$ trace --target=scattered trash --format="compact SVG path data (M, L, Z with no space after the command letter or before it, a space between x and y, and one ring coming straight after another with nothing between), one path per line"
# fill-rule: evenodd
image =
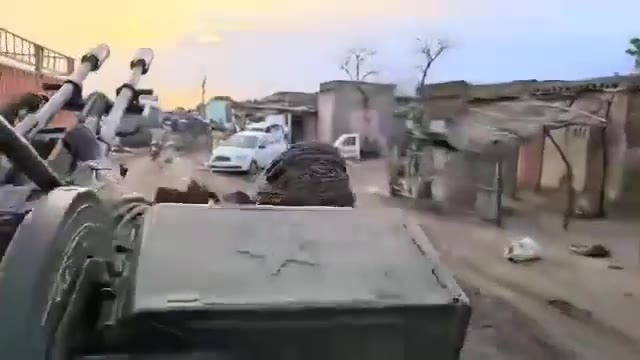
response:
M504 256L510 261L516 263L538 260L541 258L541 248L539 244L529 237L525 237L518 240L512 240L508 247L505 250Z
M609 250L604 246L600 244L589 245L581 244L573 244L568 248L574 253L582 256L591 257L596 257L601 258L608 257L611 255Z
M615 264L612 264L608 265L609 270L610 269L617 270L623 270L624 268L623 266Z

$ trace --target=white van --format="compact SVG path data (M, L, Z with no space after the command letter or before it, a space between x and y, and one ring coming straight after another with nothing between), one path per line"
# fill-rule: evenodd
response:
M346 159L353 159L360 160L361 156L361 151L360 138L359 134L355 133L351 133L347 134L343 134L334 142L333 147L337 148L342 157Z

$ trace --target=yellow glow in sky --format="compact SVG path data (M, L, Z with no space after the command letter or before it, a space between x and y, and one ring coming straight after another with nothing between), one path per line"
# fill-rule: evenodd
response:
M231 30L298 31L302 29L320 29L328 23L358 21L379 17L385 18L421 14L426 18L433 18L457 11L450 2L431 0L305 0L111 0L98 3L78 0L8 0L3 2L0 14L0 26L43 45L72 56L79 56L86 50L102 42L109 44L112 51L112 61L115 56L125 60L137 47L151 47L156 49L156 56L172 56L171 50L176 42L190 35L199 41L211 45L225 42L220 33ZM195 83L193 90L175 90L168 87L157 89L165 106L184 105L189 106L199 101L200 90ZM109 71L106 67L96 76L105 77L104 84L114 81L103 74ZM148 76L163 76L157 72ZM226 89L217 89L224 93Z

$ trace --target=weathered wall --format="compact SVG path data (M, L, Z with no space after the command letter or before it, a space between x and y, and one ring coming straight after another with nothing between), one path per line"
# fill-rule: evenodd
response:
M550 130L550 134L560 147L567 158L572 167L573 175L573 185L576 190L580 192L584 189L587 159L588 133L588 128L584 127L571 127L564 129ZM543 154L543 159L542 174L540 182L540 187L544 189L558 189L566 177L566 167L559 152L555 147L550 139L545 138Z
M609 167L607 174L606 201L607 211L638 212L640 208L640 92L636 90L614 98L611 114L612 118L611 124L607 129L606 139L609 144L607 160Z
M606 139L608 145L607 150L607 159L608 165L607 174L606 197L607 202L614 202L618 200L623 186L625 167L625 159L627 151L627 135L625 131L627 120L629 94L619 93L612 99L607 128Z
M435 179L432 185L432 190L434 199L442 204L446 210L461 209L471 209L476 200L476 189L474 169L474 159L469 153L447 151L440 149L435 149L434 154L434 165Z
M303 128L303 134L304 141L310 141L318 139L318 119L317 115L313 114L306 114L302 116Z
M542 168L542 164L544 140L543 134L541 131L539 134L532 138L526 143L522 144L519 149L517 164L517 185L518 189L527 190L538 190Z
M318 95L318 102L317 106L318 112L318 140L327 143L333 143L333 121L335 109L336 94L332 91L321 91Z
M502 171L503 191L504 195L514 198L517 194L518 184L517 186L518 170L518 165L519 149L517 145L514 145L506 154L503 160L502 167Z
M357 132L362 135L362 142L365 149L385 153L390 142L394 142L398 140L404 124L398 124L393 115L395 108L394 85L346 81L334 81L327 83L321 84L318 106L320 136L322 141L332 142L344 133ZM330 131L328 125L323 122L331 121ZM333 94L333 103L327 100ZM325 131L329 132L331 136L327 137ZM328 118L332 120L324 120Z
M225 100L212 99L207 102L205 106L205 115L208 120L216 123L221 125L225 125L231 122L231 111L229 102Z
M605 171L602 128L592 127L574 127L551 131L551 134L563 150L572 166L574 178L573 186L579 194L576 200L579 211L597 214L600 210L601 192ZM616 202L620 197L625 169L626 142L625 125L627 121L627 101L628 95L624 93L589 92L581 95L572 103L572 108L600 116L608 119L606 138L607 144L607 156L605 202ZM543 156L542 173L540 177L540 187L544 189L558 189L566 175L566 168L558 152L549 139L545 139L542 149L539 142L529 144L521 149L521 159L526 156L528 161L534 162L535 152L542 150ZM535 177L532 166L530 173L520 173L521 183L530 187ZM574 118L585 117L578 113L574 113Z
M0 63L0 106L25 93L30 92L43 93L42 86L43 83L62 83L61 79L45 75L38 75L34 72L19 68L6 64ZM50 125L56 127L68 127L74 124L74 117L72 113L66 112L61 112L54 119Z
M469 101L484 101L493 102L508 101L526 96L534 96L541 100L567 105L608 119L606 134L599 128L573 128L553 131L553 136L565 151L574 170L574 186L578 192L577 206L597 214L604 182L604 204L608 210L633 202L640 210L640 140L640 77L618 76L576 81L520 81L502 84L482 85L472 85L462 81L430 85L425 91L427 113L431 119L454 117L465 110ZM541 134L519 148L517 177L519 189L536 189L540 187L558 189L567 171L558 153L548 139L543 141ZM607 150L603 154L603 141L606 137ZM574 117L585 116L574 113Z
M458 114L463 112L467 107L467 103L466 99L462 98L454 97L449 97L445 98L441 98L435 99L429 102L426 107L426 115L425 120L435 120L455 117Z

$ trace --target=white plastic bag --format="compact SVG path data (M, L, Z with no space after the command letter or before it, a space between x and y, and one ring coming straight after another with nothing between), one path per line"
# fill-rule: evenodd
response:
M539 260L541 258L541 254L542 250L539 244L529 237L525 237L518 240L512 240L505 250L504 254L505 258L512 262L517 263L529 261Z

